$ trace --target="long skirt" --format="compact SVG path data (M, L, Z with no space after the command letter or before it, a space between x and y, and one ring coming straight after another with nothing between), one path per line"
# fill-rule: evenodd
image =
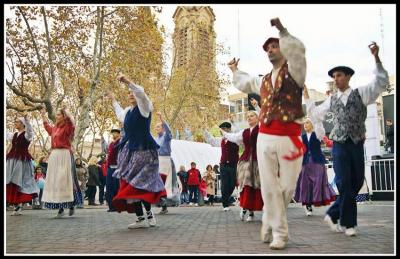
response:
M34 167L31 160L22 160L11 158L6 160L6 201L10 204L15 204L24 203L32 201L32 198L38 195L39 189L36 182L34 178Z
M298 179L295 193L294 200L298 202L302 202L302 205L306 205L323 206L328 205L336 199L336 194L334 190L330 184L329 185L328 178L326 168L324 164L318 164L313 162L310 156L309 162L303 165L301 172Z
M73 206L83 204L83 200L79 185L77 178L74 157L68 149L53 149L50 154L48 161L48 165L46 177L46 183L43 190L42 200L46 208L51 209L70 208Z
M257 161L253 161L250 156L249 161L239 161L237 168L237 176L238 186L240 194L240 206L241 208L253 211L261 211L263 208L263 201L261 193L260 185L259 170Z
M135 202L143 200L152 204L158 203L161 197L163 197L167 195L163 182L159 173L159 163L157 150L145 150L135 151L129 150L128 141L122 148L118 156L118 166L112 176L120 180L120 186L118 192L114 198L113 197L112 206L119 212L126 211L130 214L135 212L134 206L132 202Z
M170 156L159 156L159 172L164 183L167 194L167 199L171 200L173 202L177 202L179 205L180 195L177 179L177 174L175 168L174 162Z

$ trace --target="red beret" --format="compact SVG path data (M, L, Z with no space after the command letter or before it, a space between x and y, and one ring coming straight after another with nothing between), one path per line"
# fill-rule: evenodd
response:
M278 42L279 44L279 38L277 38L271 37L267 39L263 45L263 46L264 51L268 51L267 50L268 45L272 42Z

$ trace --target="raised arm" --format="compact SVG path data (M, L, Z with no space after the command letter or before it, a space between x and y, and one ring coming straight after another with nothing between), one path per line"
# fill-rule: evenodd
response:
M51 136L53 128L54 128L49 122L46 115L46 109L43 107L40 111L43 123L44 123L44 127L48 134Z
M109 144L106 139L105 139L103 135L101 135L101 142L102 152L106 154L108 153L109 145Z
M66 123L70 123L72 127L75 127L75 123L74 119L71 114L67 109L65 105L64 107L63 105L62 110L66 118Z
M260 113L261 109L256 99L252 98L253 99L250 99L251 104L258 113Z
M206 142L210 144L212 146L216 147L220 147L221 145L222 137L215 137L210 134L207 130L204 130L204 134Z
M158 115L160 120L162 124L162 126L165 132L166 140L171 140L173 138L172 133L168 124L164 119L161 112L157 112L157 116Z
M234 87L235 87L242 92L247 93L255 93L260 94L260 90L261 84L262 81L260 77L256 76L250 76L249 74L239 70L237 66L240 59L240 57L237 61L234 57L228 64L228 65L231 70L233 74L233 83Z
M112 105L114 109L114 111L119 122L123 123L124 121L126 112L125 111L117 101L115 97L112 92L108 90L105 96L106 96L112 101Z
M143 87L140 86L132 82L124 75L118 75L117 80L122 82L128 85L129 89L133 92L134 95L140 112L142 116L147 118L153 110L153 106L152 103L146 94L143 88Z
M371 52L375 59L376 67L373 72L374 76L373 80L365 86L359 87L358 90L364 104L367 105L374 103L380 94L386 90L386 88L389 84L389 79L387 71L383 67L379 57L379 46L374 42L369 45Z
M24 119L26 124L25 131L25 136L26 140L31 141L32 141L34 134L32 126L28 118L27 114L24 114Z
M139 110L142 116L147 118L150 114L153 109L153 107L152 103L146 94L143 88L141 86L131 83L128 84L128 85L131 91L132 90L135 96Z
M305 101L306 107L306 112L308 117L312 118L312 122L316 124L321 122L321 124L325 117L325 116L330 109L331 96L330 96L321 104L317 106L316 106L314 101L310 99L308 94L307 87L304 86L304 90L303 95Z
M235 143L239 145L243 145L243 133L244 129L238 132L233 133L229 133L224 131L221 129L221 134L229 141Z
M305 48L303 43L298 39L290 34L284 26L280 22L279 18L275 18L271 20L271 25L276 27L279 31L279 35L280 37L279 42L280 50L282 54L288 62L288 66L289 72L297 84L301 87L303 87L305 80L306 73L306 69Z
M236 120L235 119L236 116L234 114L230 114L230 116L229 120L231 123L231 130L232 132L236 132L240 131L240 127L238 121Z

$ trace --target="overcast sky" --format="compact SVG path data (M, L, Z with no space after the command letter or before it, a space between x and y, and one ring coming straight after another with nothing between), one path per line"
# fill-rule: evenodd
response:
M307 70L306 85L310 88L323 92L326 87L326 82L330 81L327 71L331 68L338 65L344 65L352 67L356 72L349 84L354 88L368 83L372 78L372 72L374 68L374 59L367 47L372 41L376 41L380 47L380 56L384 66L392 76L395 72L395 48L396 44L395 37L395 22L396 18L395 5L384 4L380 5L362 4L354 4L350 5L338 4L334 5L330 4L285 4L243 5L226 4L222 5L210 5L214 12L216 19L214 28L217 35L217 43L223 43L225 47L230 49L231 56L221 56L217 59L224 64L234 57L240 57L239 69L255 75L267 73L273 68L261 46L269 36L278 36L278 30L270 25L270 19L278 17L291 34L303 41L306 48ZM159 17L161 23L165 25L168 33L172 34L174 27L172 16L178 5L163 5L162 13ZM230 70L226 65L218 69L230 75ZM383 45L382 42L381 23L383 27Z

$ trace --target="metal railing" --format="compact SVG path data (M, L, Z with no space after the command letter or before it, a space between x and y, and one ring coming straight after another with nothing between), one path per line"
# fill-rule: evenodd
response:
M395 192L395 185L394 187L395 180L394 169L395 163L395 159L380 159L378 160L370 160L366 162L366 167L368 166L370 168L371 178L371 187L373 192Z
M368 191L371 195L373 191L374 192L395 192L395 172L394 168L395 164L395 159L390 159L369 160L365 161L365 175ZM333 166L331 162L325 165L327 169L328 173L328 180L330 184L334 185L333 181L334 175ZM221 197L221 185L220 180L217 180L216 183L217 195ZM219 173L217 174L217 179L219 179Z

